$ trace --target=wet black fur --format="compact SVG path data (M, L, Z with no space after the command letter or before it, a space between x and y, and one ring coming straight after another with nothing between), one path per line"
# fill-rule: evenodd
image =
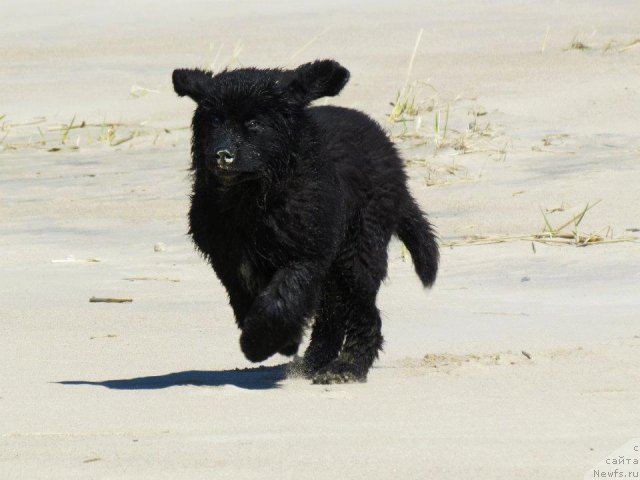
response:
M175 70L172 77L177 94L187 95L198 103L193 119L192 169L193 190L189 221L193 242L209 261L226 289L241 333L240 347L248 359L258 363L278 352L289 356L297 352L306 325L314 319L310 345L303 357L302 370L317 383L363 381L383 344L376 294L387 271L387 247L392 235L397 234L411 252L417 273L426 287L435 281L438 263L438 248L431 227L407 189L402 161L381 127L360 111L330 106L311 107L307 104L320 97L337 95L349 79L349 72L337 62L326 60L305 64L293 70L244 68L213 74L200 70ZM222 149L234 160L227 165L216 157Z

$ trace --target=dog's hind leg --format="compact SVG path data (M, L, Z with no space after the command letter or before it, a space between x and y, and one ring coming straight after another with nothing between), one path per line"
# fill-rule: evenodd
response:
M370 245L368 250L365 245L360 245L359 255L355 255L350 268L345 268L341 276L341 282L337 285L341 293L335 308L343 320L345 327L345 338L342 350L337 358L321 369L313 376L313 382L318 384L360 382L366 381L367 374L382 347L383 339L381 332L381 318L375 303L378 290L383 279L386 275L387 257L386 242L382 241L376 245Z
M341 310L346 322L346 332L344 344L338 357L316 373L313 378L313 382L317 384L360 382L366 381L367 374L382 347L383 339L381 332L381 321L379 312L375 305L375 297L364 298L357 297L349 299L345 298L341 305Z
M345 317L342 308L344 304L343 294L337 286L335 281L331 279L325 282L321 299L318 307L309 345L304 355L302 367L304 375L310 377L337 357L344 342L345 330Z

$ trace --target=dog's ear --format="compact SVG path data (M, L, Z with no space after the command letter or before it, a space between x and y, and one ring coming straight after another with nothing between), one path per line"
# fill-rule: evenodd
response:
M304 64L291 71L285 71L283 75L282 82L296 101L305 105L321 97L337 95L348 82L350 75L349 71L337 62L333 60L318 60L313 62Z
M172 79L175 92L180 96L188 96L198 103L201 100L207 91L207 85L211 80L213 73L198 69L177 69L173 71Z

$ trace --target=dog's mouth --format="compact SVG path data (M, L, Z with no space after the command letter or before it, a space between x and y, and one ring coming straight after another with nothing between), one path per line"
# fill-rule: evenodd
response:
M208 159L202 167L201 171L204 176L214 180L223 187L228 187L237 184L259 179L265 174L260 170L239 168L236 162L232 162L226 163L213 161Z
M230 168L226 168L218 167L213 172L216 177L225 185L242 183L253 180L260 178L260 173L255 171L244 171Z

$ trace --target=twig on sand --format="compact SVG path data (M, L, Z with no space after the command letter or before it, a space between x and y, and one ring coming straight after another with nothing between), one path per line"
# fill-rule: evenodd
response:
M89 300L90 303L130 303L134 300L130 298L120 298L106 297L102 298L98 297L91 297Z
M97 263L101 262L101 260L97 258L76 259L73 255L69 255L65 258L59 259L53 259L52 258L51 263Z
M181 282L179 281L181 280L172 278L166 277L127 277L123 280L134 282L132 281L165 281L174 283Z

